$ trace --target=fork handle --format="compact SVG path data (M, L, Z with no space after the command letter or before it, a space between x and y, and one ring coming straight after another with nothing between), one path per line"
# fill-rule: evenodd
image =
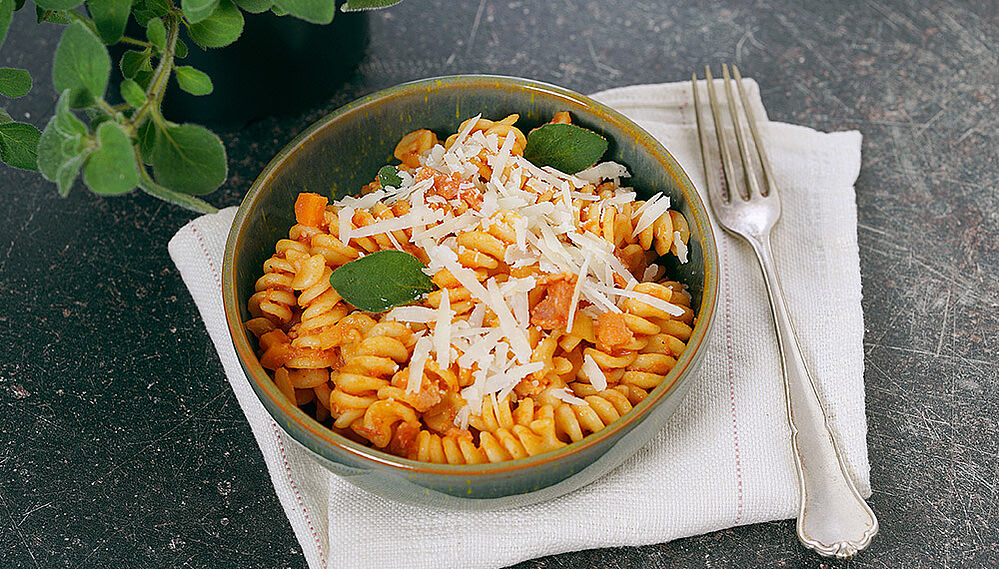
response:
M758 257L765 280L775 325L782 367L793 454L798 476L801 499L796 530L801 543L822 555L847 559L867 547L878 530L878 522L873 512L860 495L848 472L842 455L830 430L814 383L803 358L776 271L768 232L758 237L748 239Z

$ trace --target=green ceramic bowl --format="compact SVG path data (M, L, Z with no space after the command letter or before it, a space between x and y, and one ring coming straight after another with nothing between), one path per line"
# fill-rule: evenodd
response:
M327 469L373 494L410 503L465 509L493 509L524 505L559 496L586 485L622 463L659 432L695 380L715 308L718 270L716 248L704 206L686 174L667 150L648 133L611 108L568 90L548 84L516 78L492 76L452 76L407 83L368 96L343 107L315 123L281 151L255 181L237 212L227 243L223 276L224 307L235 350L256 394L282 430L304 447ZM467 466L434 465L403 459L351 441L332 432L287 401L256 359L255 341L242 325L249 317L246 306L264 262L294 222L293 206L299 191L317 192L333 198L354 192L371 180L380 167L392 160L393 149L402 135L418 128L428 128L443 136L455 131L462 120L478 114L495 119L519 112L521 128L539 126L560 110L570 111L575 123L603 134L611 143L605 158L627 165L633 176L629 182L644 199L659 191L665 191L690 224L689 262L674 268L673 276L690 286L698 319L688 346L665 381L631 412L605 429L561 449L530 458L494 464Z

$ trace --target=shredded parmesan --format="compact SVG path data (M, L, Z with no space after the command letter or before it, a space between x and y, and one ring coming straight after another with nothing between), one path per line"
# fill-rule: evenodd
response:
M572 405L587 405L586 401L572 394L567 387L564 387L559 389L552 389L550 392L555 398Z
M679 231L674 231L673 238L673 244L676 250L676 255L681 263L687 263L688 259L688 247L682 240L681 235Z
M590 382L590 383L596 391L604 391L607 387L607 377L590 354L585 354L582 369L583 374Z

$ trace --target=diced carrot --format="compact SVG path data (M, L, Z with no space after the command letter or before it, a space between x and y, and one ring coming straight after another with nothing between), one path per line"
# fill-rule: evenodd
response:
M324 213L328 202L327 198L318 194L308 192L304 192L299 194L295 204L295 213L297 224L313 227L320 227L324 220Z

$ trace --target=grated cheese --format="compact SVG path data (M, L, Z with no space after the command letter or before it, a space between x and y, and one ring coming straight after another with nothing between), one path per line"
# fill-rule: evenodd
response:
M676 255L681 263L687 263L688 259L688 249L687 244L683 242L679 231L674 231L673 238L673 244L676 250Z
M550 392L555 398L572 405L585 405L588 403L583 399L580 398L569 392L567 386L559 389L552 389Z
M605 374L590 354L585 354L582 366L583 375L590 381L590 383L596 391L604 391L607 387L607 378Z

